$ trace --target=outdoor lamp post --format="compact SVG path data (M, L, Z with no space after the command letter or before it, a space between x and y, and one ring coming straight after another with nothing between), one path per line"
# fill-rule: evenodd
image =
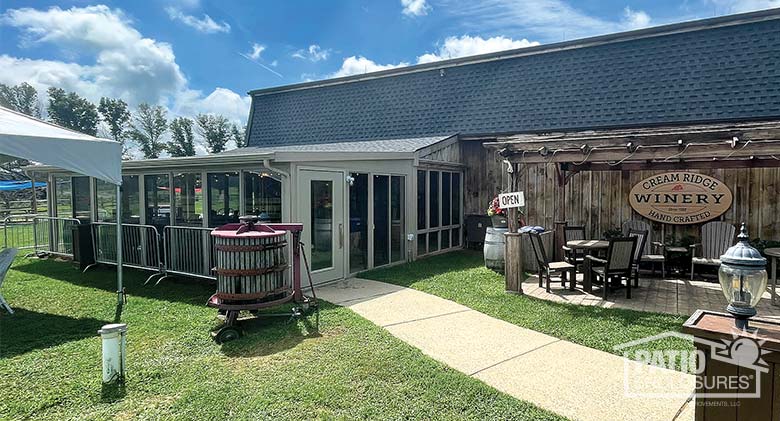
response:
M742 330L748 330L748 319L757 314L755 307L766 289L767 283L766 259L762 256L758 250L750 246L745 224L743 222L738 239L738 243L730 248L720 257L721 263L719 271L719 279L724 295L729 302L726 310L735 317L736 327Z

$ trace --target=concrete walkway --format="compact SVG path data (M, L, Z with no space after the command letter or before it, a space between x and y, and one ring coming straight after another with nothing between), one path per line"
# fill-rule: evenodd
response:
M648 369L621 357L568 342L496 319L451 301L411 289L363 279L351 279L319 288L316 295L330 302L347 307L440 362L513 396L575 420L693 420L693 403L686 404L686 397L694 390L694 377L674 371L654 368L649 376ZM677 394L670 398L629 397L625 392L625 384L631 385L631 392Z

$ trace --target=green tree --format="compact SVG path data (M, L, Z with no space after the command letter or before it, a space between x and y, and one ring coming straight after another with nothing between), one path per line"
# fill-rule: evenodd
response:
M223 152L226 148L226 144L232 135L229 121L224 116L218 115L199 114L196 118L199 133L204 140L209 153L218 153Z
M138 145L146 159L151 159L158 158L161 152L165 150L165 146L160 139L167 129L167 111L161 106L152 106L146 103L142 103L138 107L132 120L131 129L128 133L129 138L131 139Z
M194 123L191 119L184 117L177 117L172 120L170 124L171 136L171 140L167 145L167 151L174 157L195 156L195 152L193 128Z
M246 127L240 129L235 123L232 127L232 136L238 148L244 147L248 146L246 136Z
M40 117L40 111L37 92L35 88L26 82L24 82L18 85L10 86L0 83L0 106L7 108L35 117Z
M120 99L114 99L102 97L99 103L98 110L104 122L108 125L111 136L113 140L123 144L123 153L127 152L125 141L127 136L126 131L130 122L131 116L127 103Z
M10 86L0 83L0 106L34 117L40 118L40 110L37 91L29 84L24 82L18 85ZM14 178L21 179L27 179L20 168L29 165L29 161L22 159L16 159L0 164L0 169L12 173Z
M49 100L47 108L49 118L52 122L61 126L93 136L97 135L98 112L96 106L84 98L73 92L67 92L60 88L50 87L48 90Z

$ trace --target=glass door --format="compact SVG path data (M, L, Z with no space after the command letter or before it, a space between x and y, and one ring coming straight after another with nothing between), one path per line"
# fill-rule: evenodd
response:
M299 179L300 207L300 217L304 225L303 240L307 246L306 250L315 283L319 283L343 278L345 274L344 267L346 245L344 219L344 190L345 182L342 172L337 172L306 170L301 170Z

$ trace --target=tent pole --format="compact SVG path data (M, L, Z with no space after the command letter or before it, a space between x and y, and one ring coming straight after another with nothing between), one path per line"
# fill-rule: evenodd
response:
M118 305L122 307L123 301L123 270L122 266L123 260L122 251L122 220L121 209L122 205L121 200L121 185L116 185L116 225L117 249L116 253L117 269L117 291Z

